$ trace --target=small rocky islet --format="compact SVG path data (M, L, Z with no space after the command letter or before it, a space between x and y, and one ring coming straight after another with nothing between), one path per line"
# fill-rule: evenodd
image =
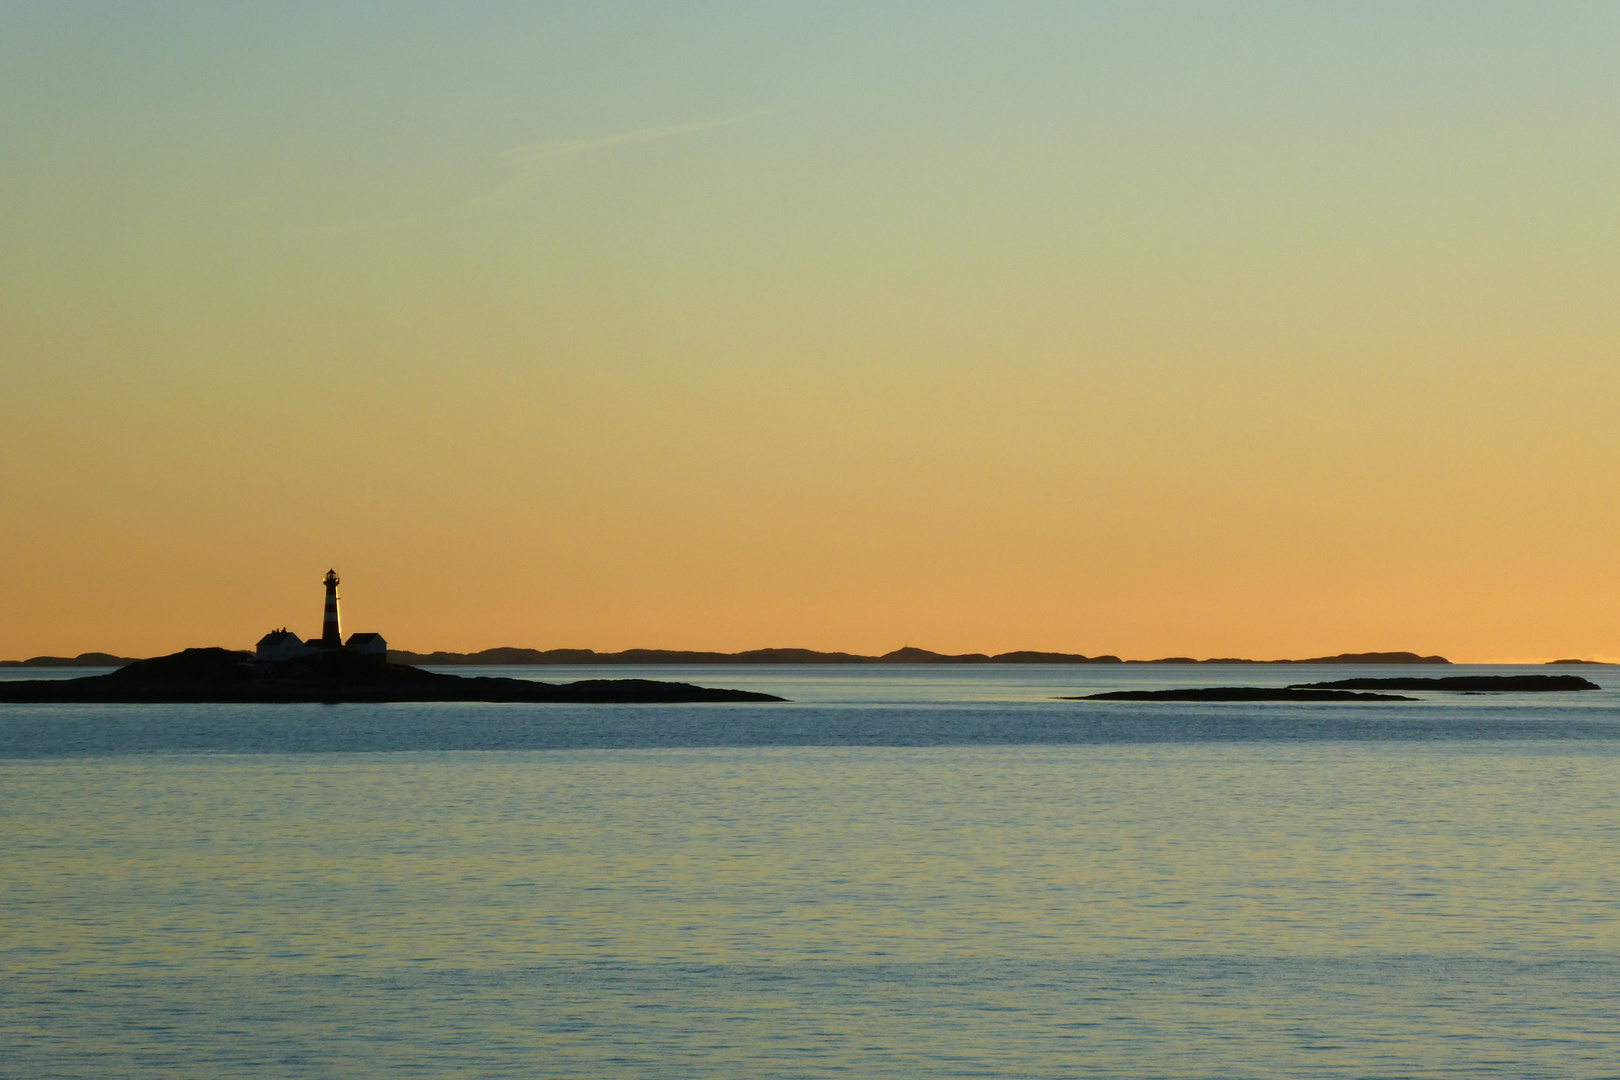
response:
M1436 691L1449 693L1540 692L1565 692L1599 690L1599 685L1579 676L1567 675L1517 675L1513 676L1482 676L1358 678L1276 687L1234 687L1180 688L1164 690L1127 690L1060 698L1060 700L1119 701L1203 701L1207 702L1284 701L1362 701L1366 702L1415 701L1420 699L1382 691Z
M1452 676L1427 678L1409 677L1382 677L1356 678L1314 683L1295 684L1288 689L1391 690L1422 690L1469 693L1492 692L1565 692L1599 690L1601 686L1582 677L1573 675L1503 675L1499 676Z
M1340 690L1246 687L1209 687L1157 690L1125 690L1086 695L1061 697L1057 700L1082 701L1161 701L1220 702L1297 701L1410 702L1418 699L1398 695Z

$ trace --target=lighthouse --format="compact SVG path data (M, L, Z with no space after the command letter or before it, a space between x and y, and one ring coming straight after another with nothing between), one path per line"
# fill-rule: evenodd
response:
M352 634L346 644L342 639L339 620L337 587L341 581L335 571L330 569L323 580L325 587L325 602L323 626L319 639L311 638L306 642L284 627L266 634L257 644L255 659L262 664L274 664L329 654L333 650L379 663L387 662L387 641L381 634L368 632Z
M340 581L335 571L330 568L324 579L325 591L325 605L321 645L322 649L337 649L342 647L343 643L340 630L337 587Z

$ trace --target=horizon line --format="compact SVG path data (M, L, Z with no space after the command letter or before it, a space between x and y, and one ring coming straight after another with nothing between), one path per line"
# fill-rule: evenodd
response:
M500 646L465 651L388 649L389 658L399 654L405 664L429 663L558 666L594 663L698 664L731 661L771 663L769 659L751 659L766 654L790 654L799 657L776 662L800 665L855 663L920 664L1167 664L1294 664L1323 663L1385 665L1543 666L1558 663L1612 665L1620 660L1597 657L1517 657L1482 660L1454 660L1440 655L1401 650L1346 652L1302 658L1259 659L1227 655L1206 657L1175 655L1147 658L1123 658L1114 653L1088 654L1049 650L1012 650L996 653L977 652L945 653L908 645L879 654L780 646L734 651L635 647L604 652L589 648ZM132 657L104 651L85 651L72 656L41 654L22 659L0 659L0 667L108 666L107 662L121 664L151 657ZM492 653L520 653L553 660L476 660ZM906 654L916 655L916 659L901 659Z

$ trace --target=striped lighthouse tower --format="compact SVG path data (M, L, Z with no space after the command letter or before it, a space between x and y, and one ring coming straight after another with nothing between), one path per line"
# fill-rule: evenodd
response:
M342 648L342 643L339 620L337 587L340 580L334 569L330 569L324 579L325 589L325 605L321 647L329 649Z

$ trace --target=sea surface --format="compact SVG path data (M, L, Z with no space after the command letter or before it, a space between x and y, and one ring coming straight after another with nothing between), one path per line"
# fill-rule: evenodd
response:
M0 1078L43 1078L1620 1077L1620 668L1042 666L440 669L546 679L645 677L763 690L794 699L783 705L0 705ZM1100 703L1051 700L1105 689L1282 684L1351 676L1580 673L1606 688L1580 694L1420 695L1415 703ZM85 671L0 669L0 678L62 677Z

